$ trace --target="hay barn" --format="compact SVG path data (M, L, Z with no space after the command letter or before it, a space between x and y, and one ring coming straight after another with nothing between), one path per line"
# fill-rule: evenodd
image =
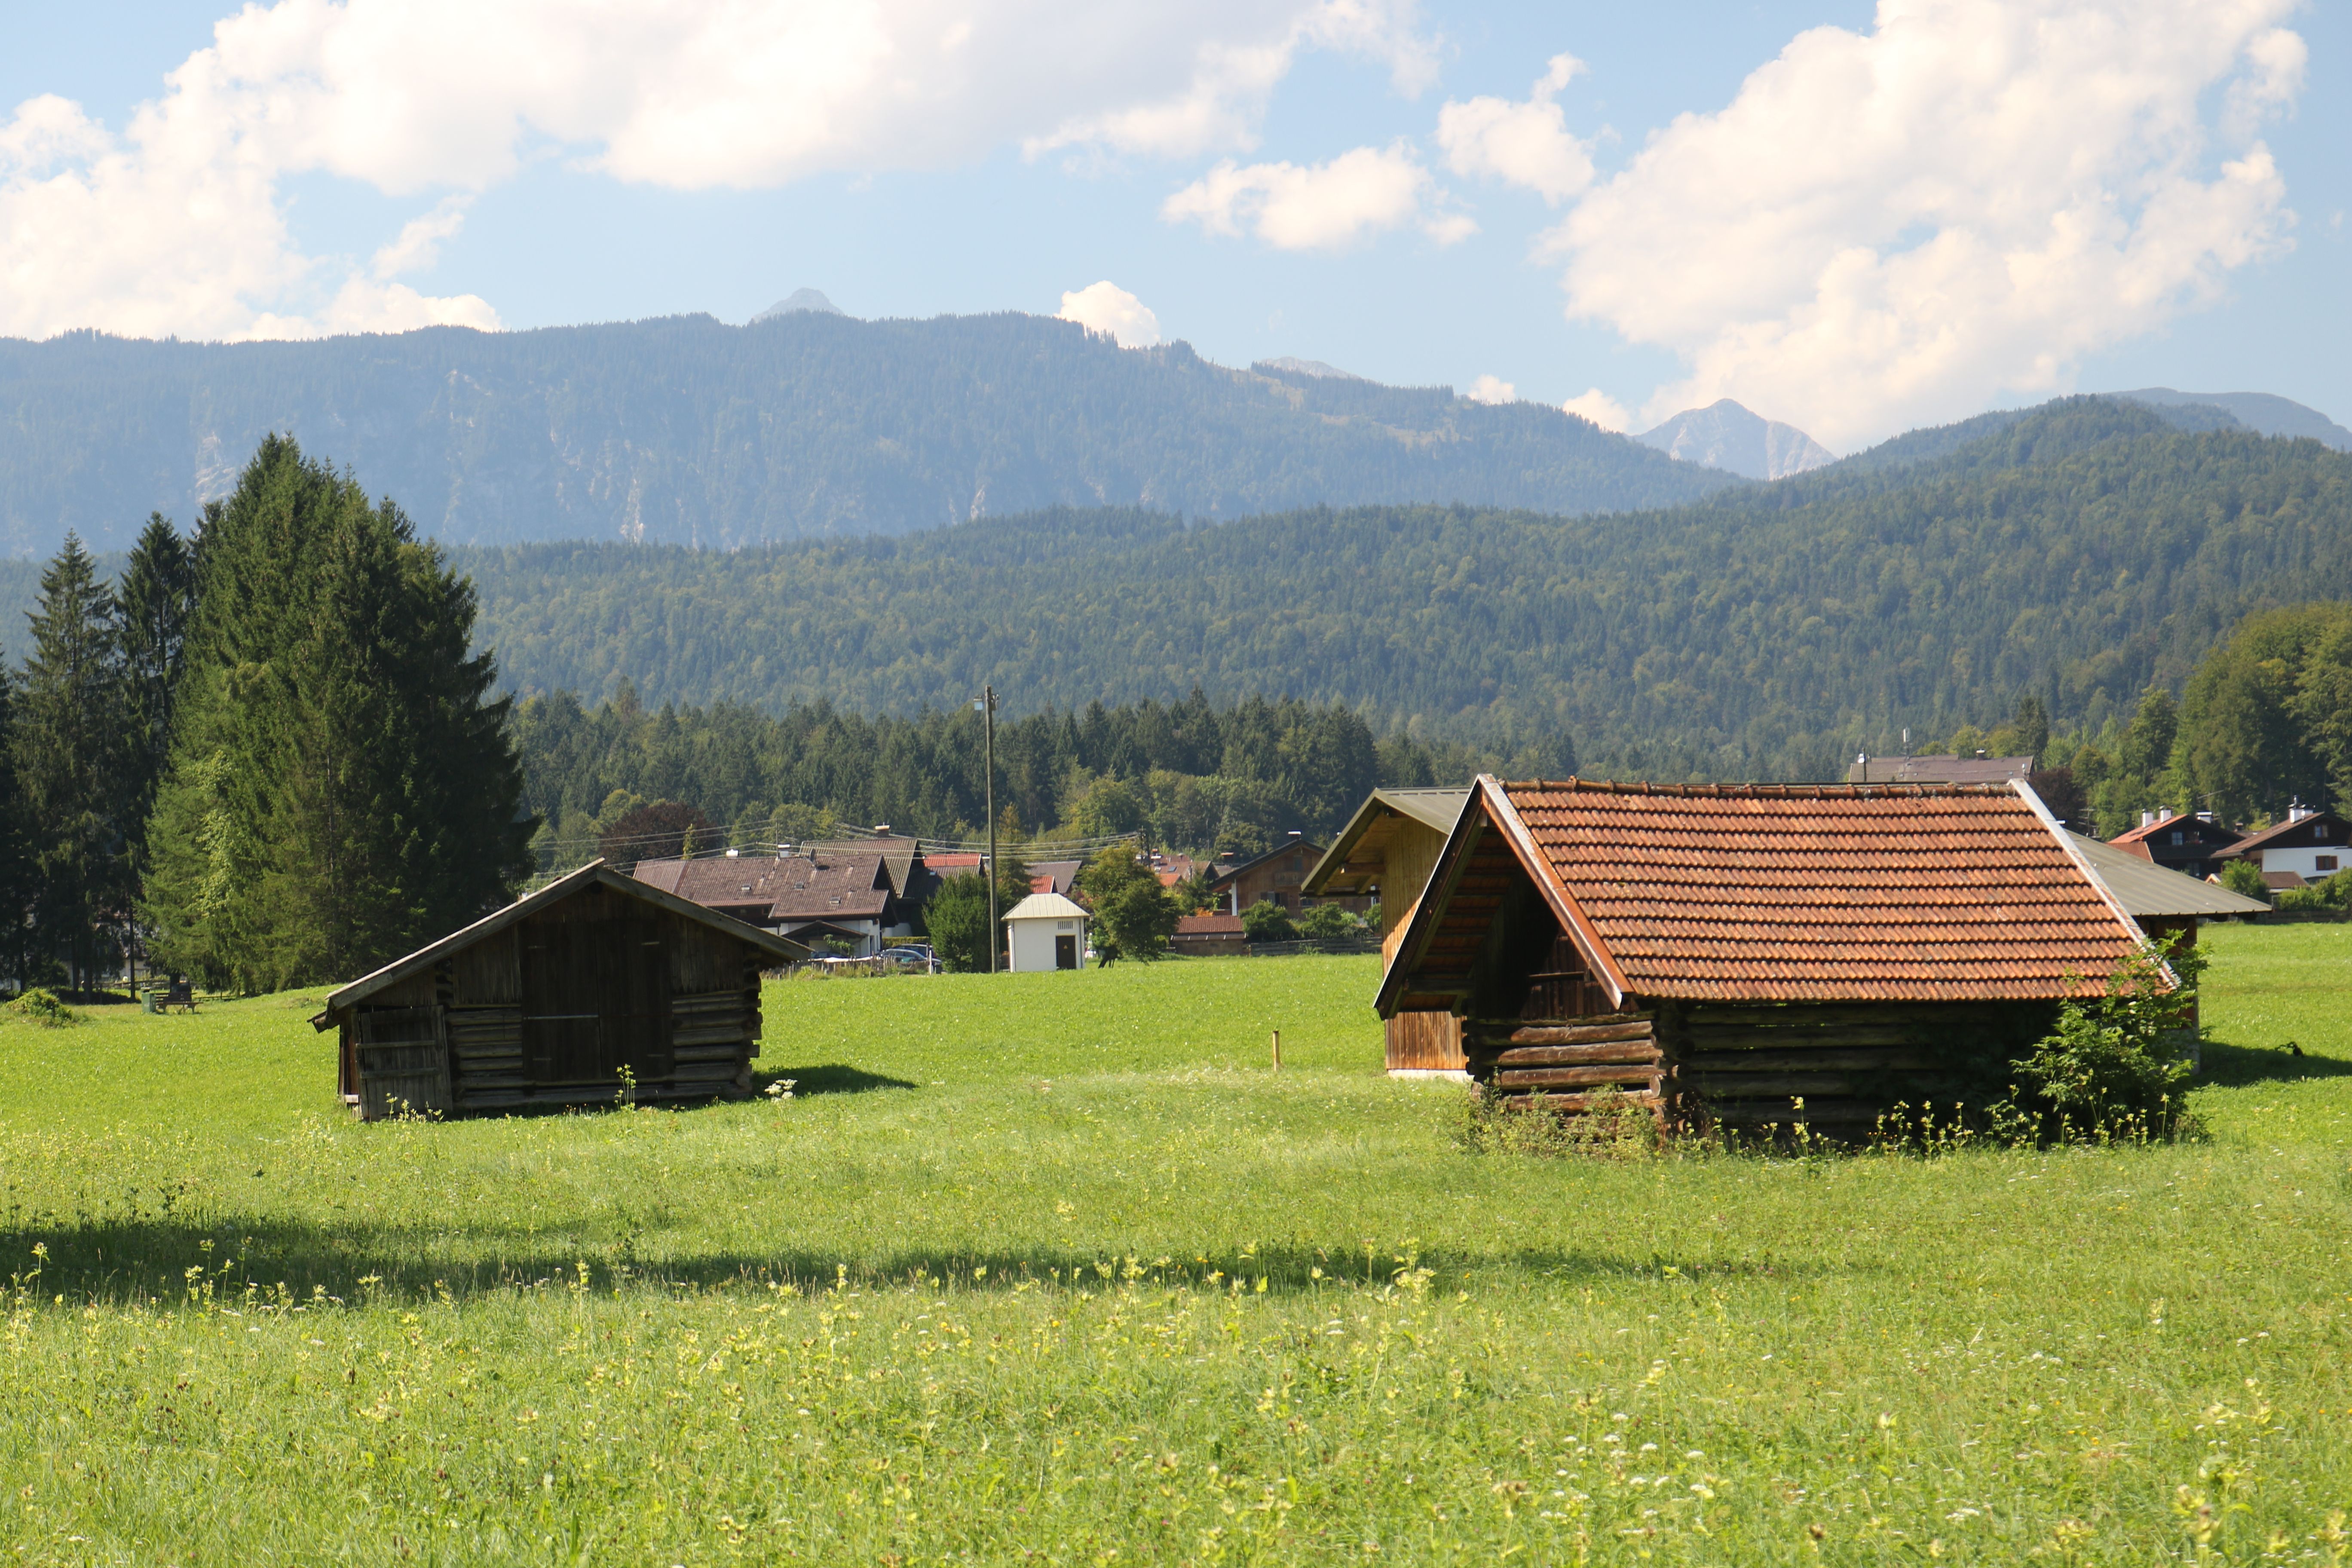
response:
M1508 1099L1544 1094L1548 1105L1573 1113L1605 1086L1628 1095L1676 1127L1787 1125L1800 1117L1826 1134L1862 1135L1895 1104L1977 1102L2000 1091L2009 1060L2047 1031L2060 999L2100 988L2144 944L2141 933L2026 784L1651 786L1583 782L1508 784L1481 776L1449 837L1378 994L1383 1018L1423 1011L1459 1017L1470 1075Z
M690 1099L748 1092L761 1031L759 973L805 955L796 944L625 875L597 860L495 913L331 994L313 1026L339 1030L341 1096L361 1119L373 1121L407 1110L449 1115L614 1100L629 1073L636 1100Z
M1378 899L1384 969L1391 963L1414 910L1470 793L1469 789L1414 787L1374 789L1307 877L1302 890L1318 898L1339 893ZM1465 1068L1459 1020L1448 1013L1402 1012L1384 1019L1385 1068L1392 1075L1460 1077Z

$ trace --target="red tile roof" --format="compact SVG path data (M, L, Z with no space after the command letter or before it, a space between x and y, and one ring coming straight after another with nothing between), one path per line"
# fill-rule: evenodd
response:
M1240 917L1229 915L1190 915L1178 918L1174 933L1180 937L1241 936L1245 934L1245 923Z
M2048 998L2099 985L2137 945L2135 931L2079 867L2032 804L2008 786L1649 786L1570 782L1499 784L1541 858L1624 978L1629 994L1685 1000L1944 1001Z

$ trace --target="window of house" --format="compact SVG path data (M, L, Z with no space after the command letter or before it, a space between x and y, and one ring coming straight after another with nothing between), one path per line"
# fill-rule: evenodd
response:
M2315 858L2315 868L2323 872L2334 872L2338 869L2338 857L2332 855L2319 855Z
M2323 841L2328 837L2327 826L2324 824L2314 824L2313 834L2315 840Z
M2184 832L2176 829L2170 836L2170 843L2175 846L2180 846L2186 843L2186 836Z

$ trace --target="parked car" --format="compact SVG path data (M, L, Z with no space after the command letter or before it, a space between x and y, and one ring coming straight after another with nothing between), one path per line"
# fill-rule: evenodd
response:
M940 966L933 950L926 944L905 944L885 948L878 956L886 963L897 965L908 970L919 970L924 973L937 973Z

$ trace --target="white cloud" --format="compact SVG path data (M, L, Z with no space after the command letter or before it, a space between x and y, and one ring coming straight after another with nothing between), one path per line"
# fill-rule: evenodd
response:
M1571 55L1555 56L1545 76L1536 83L1528 100L1521 103L1486 95L1443 106L1436 133L1454 173L1469 177L1487 177L1531 189L1554 205L1584 191L1595 176L1590 144L1570 134L1562 110L1551 100L1584 66Z
M1562 405L1563 412L1585 418L1604 430L1622 434L1630 428L1631 416L1628 408L1596 387L1565 402Z
M1515 384L1486 373L1478 376L1462 395L1468 401L1492 405L1507 405L1517 400Z
M1239 236L1246 226L1264 242L1278 249L1339 249L1370 234L1417 222L1440 245L1453 244L1476 229L1465 215L1441 210L1430 174L1403 142L1385 149L1358 148L1321 164L1302 166L1282 162L1239 166L1228 159L1162 203L1161 216L1169 222L1198 221L1210 235Z
M1269 93L1305 50L1337 50L1379 61L1405 93L1426 86L1436 56L1408 0L1136 0L1117 6L1069 7L1024 0L659 0L583 6L572 0L281 0L229 16L119 132L96 124L61 98L28 100L0 130L0 332L42 334L75 326L226 337L443 320L496 321L473 296L435 299L392 281L391 273L424 268L463 216L443 205L367 260L304 256L287 231L281 181L320 171L404 196L482 191L549 157L626 181L681 189L768 187L819 173L956 167L1008 144L1180 156L1250 148Z
M1122 348L1148 347L1161 342L1157 316L1134 295L1105 279L1081 289L1063 293L1058 316L1114 338Z
M1882 0L1872 33L1819 27L1798 37L1719 112L1678 117L1617 176L1586 195L1549 239L1565 264L1570 316L1609 322L1628 339L1678 351L1693 373L1653 399L1654 415L1727 397L1778 412L1834 447L1977 411L1999 396L2061 392L2083 354L2151 331L2222 293L2229 270L2284 247L2292 218L2272 154L2252 136L2252 118L2291 104L2304 70L2302 41L2275 26L2295 0ZM2227 107L2215 125L2202 107L2219 89Z

